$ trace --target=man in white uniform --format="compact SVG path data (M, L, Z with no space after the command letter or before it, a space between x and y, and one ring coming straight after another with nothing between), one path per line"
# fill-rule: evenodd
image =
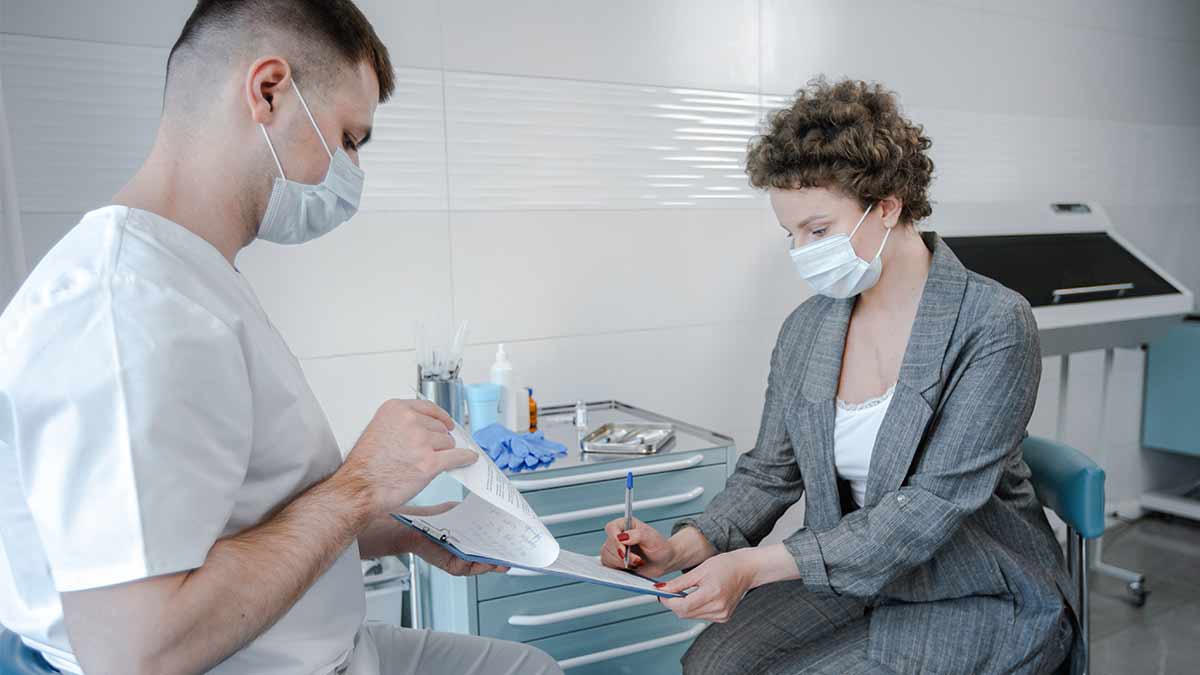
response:
M0 318L0 621L9 630L6 654L19 653L33 672L144 673L560 673L545 653L514 643L365 624L360 558L413 551L454 574L472 574L495 569L459 561L390 519L437 474L473 460L472 452L453 447L446 413L423 401L384 402L343 463L327 422L295 359L234 264L237 253L256 238L298 244L330 230L354 214L363 184L356 153L369 138L375 108L395 87L386 49L350 0L201 0L171 53L161 122L151 155L110 205L90 212L39 264Z

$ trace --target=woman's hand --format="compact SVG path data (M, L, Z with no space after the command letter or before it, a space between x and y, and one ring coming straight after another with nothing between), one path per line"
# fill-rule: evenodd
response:
M757 549L747 548L720 554L713 556L691 571L667 582L656 584L659 590L670 593L679 593L690 588L694 589L683 598L660 598L661 603L681 618L702 620L723 623L729 619L745 594L756 585L758 558Z
M675 552L670 540L663 536L659 531L637 519L633 519L633 526L629 531L624 530L624 517L609 522L604 528L607 536L601 550L601 562L610 568L624 569L624 555L626 546L638 546L642 555L631 552L629 558L629 568L647 577L659 577L674 570Z

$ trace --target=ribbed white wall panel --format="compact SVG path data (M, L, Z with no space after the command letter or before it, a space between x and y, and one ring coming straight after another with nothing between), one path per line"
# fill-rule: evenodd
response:
M552 209L745 208L756 199L743 172L746 144L757 128L760 108L757 95L743 93L446 72L446 95L452 210Z
M0 59L10 131L13 135L20 207L24 212L67 212L82 213L107 202L141 164L152 143L160 114L166 49L0 34Z
M441 71L407 68L396 68L396 91L390 100L377 108L371 142L362 152L360 161L366 175L361 211L397 210L443 210L447 208L445 135Z

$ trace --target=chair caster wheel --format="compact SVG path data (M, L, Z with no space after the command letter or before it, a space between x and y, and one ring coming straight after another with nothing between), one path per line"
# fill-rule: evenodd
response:
M1145 587L1144 581L1141 580L1128 583L1128 590L1132 597L1129 602L1134 606L1139 608L1144 606L1149 592Z

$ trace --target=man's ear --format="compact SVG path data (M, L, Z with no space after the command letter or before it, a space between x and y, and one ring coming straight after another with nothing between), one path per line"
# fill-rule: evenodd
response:
M903 202L896 195L891 195L879 201L877 208L885 226L889 228L894 227L900 222L900 218L903 208Z
M292 84L290 65L283 57L270 56L260 58L251 64L247 70L245 86L245 97L255 124L267 124L272 120L274 112L274 104L277 94L289 88Z

